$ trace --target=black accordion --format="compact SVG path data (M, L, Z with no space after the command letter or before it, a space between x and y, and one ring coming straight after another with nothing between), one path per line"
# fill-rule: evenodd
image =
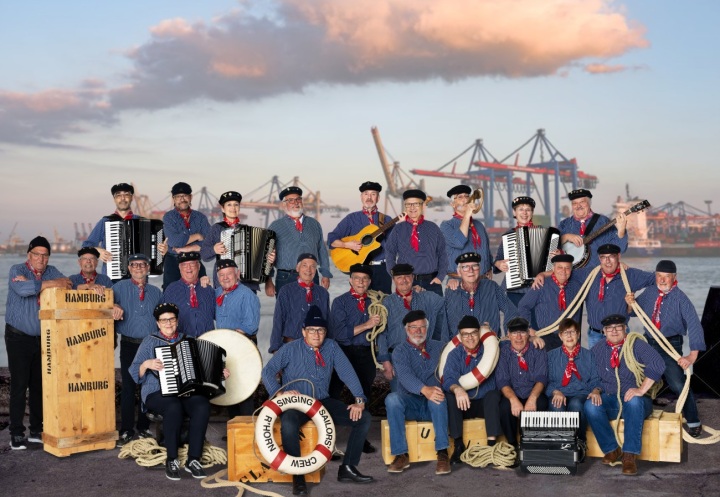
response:
M107 275L114 280L125 278L129 274L127 266L129 256L136 253L142 253L150 259L150 274L159 275L163 273L163 257L158 250L158 245L164 241L163 224L161 220L139 218L128 220L114 220L105 222L105 249L112 253L112 260L107 263Z
M546 228L542 227L518 227L515 231L502 236L503 249L505 257L508 261L509 268L506 274L506 285L508 290L519 288L531 284L534 277L543 272L552 270L549 253L557 250L560 238L560 231L553 227Z
M272 266L268 261L268 257L275 248L276 244L276 235L274 231L246 225L237 225L236 227L228 229L222 231L220 240L226 248L225 254L219 256L220 259L233 259L238 266L240 274L240 280L255 283L264 283L269 276Z
M155 357L163 361L164 369L157 372L160 380L162 396L173 396L184 397L196 394L200 394L210 398L216 397L225 393L223 369L225 362L226 350L208 341L200 339L185 338L177 343L155 347Z
M578 440L577 433L580 423L579 412L536 412L522 411L520 418L521 437L520 450L521 469L525 472L535 474L555 474L574 475L577 471L577 466L584 456L584 451Z

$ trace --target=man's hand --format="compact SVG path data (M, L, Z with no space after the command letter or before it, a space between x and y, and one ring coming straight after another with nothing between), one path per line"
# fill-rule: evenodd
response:
M446 283L446 288L450 290L455 290L459 287L460 283L460 280L452 278L449 278L447 284Z
M106 263L112 261L112 253L105 249L101 247L96 247L96 249L99 253L100 255L99 259Z
M350 411L350 419L353 421L358 421L362 417L362 413L365 407L364 403L361 404L355 403L349 405L347 409Z
M357 241L347 241L349 242L344 242L344 248L352 250L357 252L361 250L363 246L361 242Z
M518 417L519 417L523 409L523 405L517 397L514 397L516 398L510 400L511 408L511 412L513 416Z
M463 388L458 386L458 387L453 389L454 396L455 394L457 407L462 411L468 410L470 406L470 400L467 392Z
M436 277L429 283L434 284L442 284L442 281L438 278Z
M524 410L527 411L536 411L537 409L537 398L531 395L527 400L524 406Z
M583 246L583 237L579 235L575 234L566 234L562 236L562 243L569 242L576 246L580 247Z
M530 340L535 348L538 349L543 349L545 345L545 342L541 337L532 335L530 338Z
M602 398L600 392L599 392L595 389L591 391L587 398L591 401L592 405L597 406L603 405L602 404Z
M432 386L424 386L421 390L421 394L425 396L427 400L431 401L437 404L439 404L443 402L445 398L445 395L440 387Z
M322 277L320 281L321 286L325 288L326 290L329 289L330 285L330 278L326 277Z
M265 282L265 292L268 297L274 297L276 294L275 290L275 286L272 280L273 279L267 279Z
M677 362L685 371L697 360L698 352L697 350L692 351L686 356L681 357Z
M118 304L114 304L112 314L113 316L113 320L122 320L123 318L124 311L123 310Z
M211 282L210 278L207 275L200 278L200 284L202 288L206 288L206 287L210 286Z
M394 375L394 369L391 362L389 361L385 361L382 363L383 369L383 375L387 381L391 381L393 379Z
M564 394L558 390L553 391L553 396L551 400L551 404L556 408L561 408L561 407L566 405L566 398Z

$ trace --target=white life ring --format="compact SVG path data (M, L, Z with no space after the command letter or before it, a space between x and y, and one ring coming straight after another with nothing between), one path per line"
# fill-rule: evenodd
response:
M496 334L492 331L487 323L483 323L480 329L480 343L484 348L483 355L477 366L470 372L460 377L459 382L460 386L467 390L478 387L482 383L491 375L497 364L499 357L499 340ZM439 362L438 371L444 373L445 364L449 353L457 347L461 345L461 340L459 334L454 336L450 342L446 345L443 351Z
M334 423L329 413L320 401L308 396L299 394L280 395L274 399L264 402L255 424L255 436L261 455L272 468L285 474L302 475L314 472L323 467L332 456L334 450L336 433ZM289 455L282 450L274 438L273 427L279 415L289 409L299 410L308 416L316 426L318 434L318 443L313 451L309 455L297 457Z

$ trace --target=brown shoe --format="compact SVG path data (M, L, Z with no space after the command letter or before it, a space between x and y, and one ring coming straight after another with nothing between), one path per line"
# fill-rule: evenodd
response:
M600 462L605 465L614 466L620 464L619 460L620 460L623 454L622 450L619 446L616 449L604 455L604 456Z
M396 455L393 461L388 467L388 473L401 473L405 469L407 469L410 465L409 460L409 456L406 452L405 454Z
M637 475L636 455L631 453L624 453L622 459L622 475Z
M437 456L437 462L435 474L440 475L451 474L451 467L447 450L441 450L443 451L438 451Z

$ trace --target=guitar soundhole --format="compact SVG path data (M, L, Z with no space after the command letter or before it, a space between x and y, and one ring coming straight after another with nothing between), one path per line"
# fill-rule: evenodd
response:
M361 243L365 246L369 245L372 243L373 239L373 237L369 235L366 235L362 238Z

